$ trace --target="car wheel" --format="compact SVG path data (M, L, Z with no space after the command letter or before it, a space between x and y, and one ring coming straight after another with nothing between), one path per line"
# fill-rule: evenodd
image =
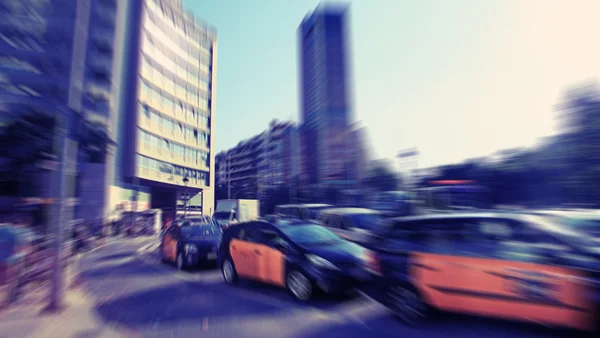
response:
M427 319L430 312L430 307L423 299L417 290L411 285L397 285L389 288L387 292L387 297L389 301L389 307L396 318L409 325L418 325Z
M303 274L300 271L294 270L289 272L286 279L286 285L288 289L297 300L304 301L309 300L312 296L314 292L312 282Z
M238 279L238 275L237 272L233 263L230 259L227 259L223 262L222 267L222 272L224 280L227 284L231 284L235 283Z
M177 255L176 262L176 266L178 270L184 270L186 266L185 267L185 262L184 257L182 252L179 252Z
M160 251L160 258L162 263L166 263L168 262L164 254L164 252L161 246Z

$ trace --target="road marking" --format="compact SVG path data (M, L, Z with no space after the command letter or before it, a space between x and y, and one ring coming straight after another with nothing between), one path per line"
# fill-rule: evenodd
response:
M160 323L160 317L157 317L154 321L152 326L152 330L156 330L158 327Z
M202 331L207 331L208 329L208 317L204 317L202 323Z
M325 321L329 321L338 323L342 323L346 322L346 318L338 313L333 311L330 313L317 308L313 308L312 311L313 314L317 319Z
M161 243L151 243L144 246L137 250L137 254L144 254L150 251L157 250L160 244Z

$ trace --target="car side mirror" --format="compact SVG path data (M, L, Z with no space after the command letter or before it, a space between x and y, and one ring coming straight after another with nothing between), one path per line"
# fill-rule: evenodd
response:
M289 247L287 243L282 241L272 241L270 247L283 253L287 253L289 251Z

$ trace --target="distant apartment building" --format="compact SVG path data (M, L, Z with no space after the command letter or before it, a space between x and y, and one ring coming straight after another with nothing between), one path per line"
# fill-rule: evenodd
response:
M362 127L357 124L350 125L351 130L348 137L348 145L349 143L348 152L348 178L359 185L367 178L369 167L369 162L372 158L372 153L369 146L370 143L368 137L368 133L366 127Z
M252 198L263 199L267 190L280 186L295 186L299 171L299 144L298 129L294 123L285 121L281 122L274 120L270 124L268 129L249 139L241 142L233 148L218 154L216 158L217 185L227 190L230 198Z
M217 185L226 188L228 197L233 198L256 198L256 192L259 164L262 161L264 134L262 133L245 140L241 141L234 147L226 151L224 151L216 155L216 179Z
M123 207L121 202L130 200L132 208L161 208L166 218L176 217L178 201L185 192L189 193L196 208L207 214L214 212L214 156L212 149L215 125L214 114L217 46L216 31L184 10L179 0L132 0L119 2L123 12L119 18L120 38L117 48L120 59L119 91L115 93L119 114L114 126L116 139L118 143L112 180L110 203L111 207Z
M113 81L113 44L115 33L116 0L59 0L53 1L5 0L0 2L0 118L6 123L27 115L34 117L27 130L34 135L45 135L51 139L53 134L52 125L41 122L44 116L56 117L79 113L94 124L96 128L108 130L112 113L111 98L111 85ZM77 217L101 218L105 194L105 178L103 174L106 160L103 156L91 158L77 154L77 142L70 142L68 148L73 151L70 156L79 164L64 183L68 196L79 197L79 204L75 211ZM5 192L24 197L45 195L50 187L46 172L39 171L32 174L36 182L21 185L21 191ZM30 139L30 143L24 142L22 146L41 146L52 142ZM29 150L13 148L15 152L27 154ZM87 184L92 177L95 184Z
M304 18L298 30L301 116L301 179L303 187L320 186L324 184L348 183L351 179L347 176L349 127L352 109L349 70L346 6L322 5Z

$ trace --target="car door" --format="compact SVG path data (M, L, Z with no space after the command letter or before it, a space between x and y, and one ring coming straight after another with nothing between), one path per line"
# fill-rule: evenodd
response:
M453 220L462 222L465 231L461 240L453 238L448 247L436 246L430 241L429 246L434 248L432 253L426 256L422 263L438 271L429 273L429 278L422 279L434 303L442 309L466 313L485 315L496 317L566 325L587 323L590 309L582 295L586 294L577 272L557 266L547 257L540 256L530 244L551 241L545 234L526 234L523 230L524 225L514 220L499 218Z
M171 233L171 251L170 251L172 259L175 262L177 258L177 255L179 247L178 248L180 237L181 239L181 226L178 226L174 227Z
M161 248L163 256L166 260L172 260L174 259L172 253L172 234L174 227L172 224L170 227L168 227L163 236L162 240L162 244Z
M236 237L231 240L230 245L230 252L238 274L243 277L253 279L259 279L258 263L259 263L258 232L257 230L251 226L255 223L250 223L249 225L241 229Z
M565 265L557 255L568 251L570 248L549 233L539 230L520 220L505 220L508 229L503 238L496 238L494 250L489 251L488 259L477 259L477 265L473 264L468 286L473 291L486 291L486 297L482 299L473 297L468 303L471 312L487 308L486 312L496 316L544 323L550 325L569 326L587 330L594 321L594 312L590 288L582 271ZM483 228L481 232L489 232L489 226ZM556 249L545 250L552 247Z
M449 219L433 219L406 223L405 229L394 230L397 232L390 237L399 238L405 237L406 247L410 253L409 264L409 273L416 287L430 304L438 308L446 310L455 310L462 300L462 295L458 292L454 292L462 283L462 270L465 265L461 262L462 258L459 251L461 242L453 243L451 232L455 230L453 226L456 221Z
M259 279L263 282L278 286L285 287L285 262L287 252L281 247L288 247L285 241L276 230L269 226L265 226L261 230L260 242L256 249L258 252L258 267Z

